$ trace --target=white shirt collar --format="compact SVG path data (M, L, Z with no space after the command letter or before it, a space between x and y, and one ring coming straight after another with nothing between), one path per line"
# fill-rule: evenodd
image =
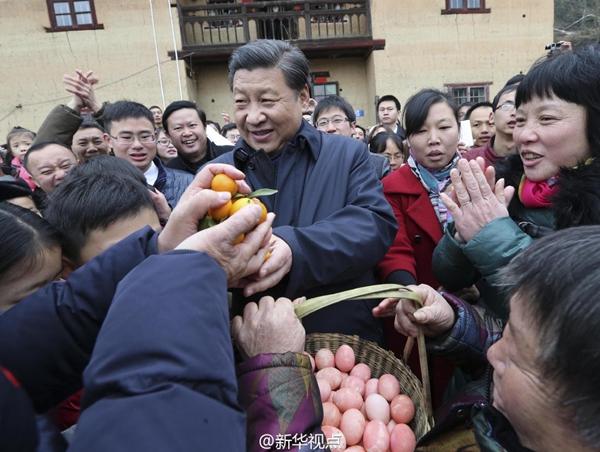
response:
M159 173L158 168L153 161L151 164L149 168L144 173L144 175L148 184L154 186L158 177Z

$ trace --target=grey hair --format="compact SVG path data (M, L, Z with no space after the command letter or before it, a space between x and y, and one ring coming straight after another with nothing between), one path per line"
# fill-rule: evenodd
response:
M300 92L306 85L309 81L309 63L305 55L298 47L294 46L287 42L279 40L255 40L244 45L235 50L231 56L228 65L230 90L233 89L233 79L236 72L241 69L251 70L261 68L278 68L282 70L287 86L295 91Z
M593 446L600 444L600 345L597 337L600 327L600 225L569 228L540 239L515 258L500 273L500 278L512 296L516 295L537 334L537 352L536 363L544 380L557 390L553 398L556 409L567 425L571 425L581 443Z

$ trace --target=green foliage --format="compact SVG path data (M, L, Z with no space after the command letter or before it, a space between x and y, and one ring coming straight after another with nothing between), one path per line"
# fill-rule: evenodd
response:
M571 41L575 46L600 41L600 0L555 0L555 41Z

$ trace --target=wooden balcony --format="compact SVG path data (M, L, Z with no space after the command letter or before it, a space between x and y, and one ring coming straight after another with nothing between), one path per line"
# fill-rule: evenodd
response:
M359 0L351 2L339 0L294 0L254 1L241 0L237 1L203 4L187 4L183 1L177 1L182 41L181 57L193 63L221 62L227 60L234 49L252 40L259 39L281 39L290 41L299 46L309 58L357 56L367 57L373 50L384 49L385 40L372 40L370 8L370 0Z

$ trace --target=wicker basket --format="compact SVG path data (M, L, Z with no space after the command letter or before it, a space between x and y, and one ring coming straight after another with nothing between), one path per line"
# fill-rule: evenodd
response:
M410 425L414 432L417 440L424 436L431 428L430 420L428 419L423 389L420 381L405 364L392 353L384 350L374 343L355 336L329 333L314 333L307 336L306 341L306 351L313 355L322 348L326 348L335 353L339 346L347 343L354 351L357 363L365 363L371 368L372 376L377 378L386 373L392 374L399 380L401 392L409 396L415 404L415 416Z

